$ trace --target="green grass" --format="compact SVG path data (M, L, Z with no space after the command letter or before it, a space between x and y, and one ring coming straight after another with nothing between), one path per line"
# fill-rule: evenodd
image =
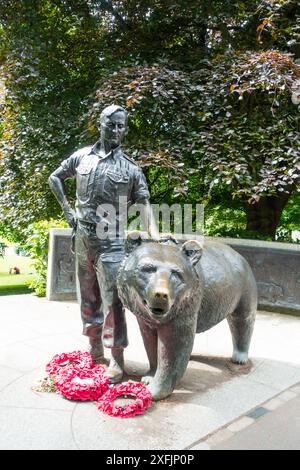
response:
M33 277L33 268L31 267L32 261L30 258L16 255L7 255L9 256L0 257L0 295L11 295L29 293L32 291L28 288L27 284ZM9 269L16 266L19 267L21 271L20 275L9 274Z

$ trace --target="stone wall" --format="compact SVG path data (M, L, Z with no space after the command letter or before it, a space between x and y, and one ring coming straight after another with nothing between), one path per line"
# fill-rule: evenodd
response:
M50 229L49 251L48 260L47 285L46 294L47 300L71 300L76 299L76 288L75 265L75 261L74 256L71 252L71 237L72 229L67 229L61 228L59 229Z
M259 301L259 308L282 313L290 313L300 315L300 245L275 242L267 242L252 240L225 238L207 237L206 239L227 243L246 258L253 270L258 285ZM76 298L76 287L74 257L70 251L71 241L71 229L50 229L50 245L48 267L47 290L47 299L52 300L68 300Z
M259 299L259 308L282 313L300 314L300 245L296 244L250 240L226 238L218 238L219 241L227 243L247 259L252 269L257 282ZM216 238L211 238L207 237L207 239L216 240Z

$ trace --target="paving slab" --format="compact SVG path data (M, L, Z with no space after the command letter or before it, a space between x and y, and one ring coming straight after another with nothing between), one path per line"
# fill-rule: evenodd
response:
M7 450L73 450L77 449L76 445L73 438L70 425L71 421L71 412L54 410L45 410L41 409L37 414L37 409L31 409L12 407L0 407L0 450Z
M198 450L198 446L202 445L200 444L205 444L210 448L211 446L215 446L219 444L225 440L227 440L232 437L235 434L228 429L229 428L225 428L218 431L212 435L208 438L207 438L205 442L202 442L193 447L193 450Z
M245 428L247 427L255 421L249 417L245 416L243 416L243 417L237 420L227 427L227 429L233 433L236 432L240 431Z
M0 391L4 389L7 385L19 378L23 376L24 372L21 371L10 367L4 366L0 366Z
M273 397L276 390L261 384L252 382L241 377L239 378L234 378L218 387L212 388L203 393L199 393L189 399L194 402L196 401L199 405L214 410L218 419L218 425L215 429L221 428L227 423L246 413L257 405ZM176 400L176 392L169 400ZM203 432L199 433L199 438L204 436L205 429ZM213 431L213 426L210 427L209 433ZM199 420L201 421L201 416L199 416Z
M38 392L32 389L33 386L38 383L38 381L46 375L43 368L38 368L18 378L4 388L1 393L0 407L19 407L35 409L41 410L40 409L73 411L76 402L68 400L54 393L46 393Z
M87 347L87 342L85 338L80 337L80 335L74 335L62 333L56 334L52 333L51 335L45 335L35 339L29 340L24 341L24 345L34 348L40 351L46 352L49 359L56 354L68 351L81 350Z
M5 346L11 344L21 341L34 339L40 337L41 332L32 325L23 324L19 321L13 318L8 318L5 323L5 328L1 329L0 334L0 342L1 346ZM25 319L22 320L25 322Z
M300 380L300 367L295 364L290 365L278 361L268 360L261 364L254 370L249 372L248 378L252 381L257 381L257 382L271 386L280 390L287 388L296 383ZM280 382L279 384L278 377L280 377Z
M264 404L264 407L268 410L272 411L274 410L283 404L283 400L279 399L281 398L276 397L268 401Z
M14 368L23 372L28 372L37 367L41 366L41 362L42 363L47 360L49 356L47 352L43 352L36 348L25 344L21 342L19 343L17 342L15 343L0 347L0 365Z
M256 421L245 429L234 435L229 437L218 444L211 446L211 449L218 450L300 450L300 396L297 396L272 412L261 417Z
M131 419L120 419L104 415L97 410L95 404L86 404L82 406L77 405L73 414L72 426L74 438L78 447L85 450L98 449L111 450L115 449L124 450L184 449L201 434L207 434L212 427L218 426L218 417L214 410L191 403L170 403L166 400L163 402L154 404L147 414ZM94 431L88 435L86 431L89 426Z
M230 363L232 348L230 332L226 320L207 332L196 336L192 356L185 374L171 397L158 403L154 403L146 414L132 419L111 418L99 412L94 403L69 402L57 394L42 394L31 390L31 386L44 376L44 367L55 353L66 352L77 349L87 350L89 340L81 335L81 324L78 305L74 302L52 302L29 295L0 297L0 316L2 328L0 337L3 341L0 348L0 449L104 449L108 450L135 449L207 449L210 445L202 441L208 436L213 440L213 434L249 413L267 401L274 399L284 403L279 394L300 381L299 352L300 318L263 312L258 314L250 354L252 362L244 367ZM135 317L127 311L129 346L125 352L126 370L130 377L137 379L148 369L147 357ZM13 327L15 321L18 326L18 333L13 339ZM7 311L15 312L14 317L7 316ZM266 417L261 415L259 422Z

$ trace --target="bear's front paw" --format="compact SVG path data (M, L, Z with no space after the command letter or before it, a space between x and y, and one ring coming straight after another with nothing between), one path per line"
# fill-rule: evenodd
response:
M148 375L146 375L141 378L141 382L146 385L150 384L151 380L152 381L155 374L155 371L153 371L149 370L147 374Z
M145 375L147 376L142 377L141 382L146 385L149 385L151 381L153 378L153 376L149 375Z
M167 397L171 394L173 390L168 387L165 387L161 385L156 384L154 380L152 379L147 386L148 389L152 395L153 402L154 401L156 401L161 400Z

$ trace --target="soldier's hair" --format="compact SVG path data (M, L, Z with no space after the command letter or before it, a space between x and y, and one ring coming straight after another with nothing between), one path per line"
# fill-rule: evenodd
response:
M101 112L101 114L99 119L99 123L101 123L104 117L109 117L116 113L117 112L123 112L125 116L125 122L127 126L128 116L128 114L126 110L123 107L115 105L111 105L107 107Z

